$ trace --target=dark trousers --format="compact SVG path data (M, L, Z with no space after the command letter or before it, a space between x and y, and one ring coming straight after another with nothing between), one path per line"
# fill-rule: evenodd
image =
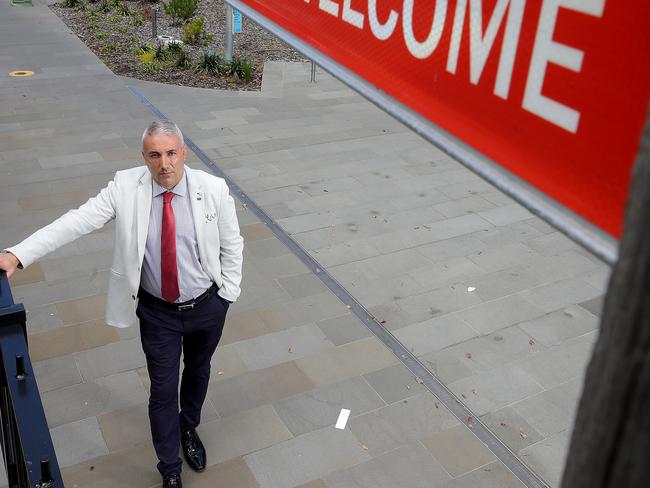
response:
M199 425L202 406L207 393L210 374L210 361L221 336L229 303L213 292L210 297L192 310L177 311L149 301L140 300L136 313L140 321L140 332L143 350L145 354L151 383L149 406L149 414L153 443L159 461L158 469L163 476L180 473L182 463L179 455L181 430L195 428ZM180 413L178 389L181 350L184 364L180 390Z

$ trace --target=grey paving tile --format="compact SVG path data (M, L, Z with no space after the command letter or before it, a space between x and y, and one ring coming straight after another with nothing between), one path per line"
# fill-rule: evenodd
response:
M405 444L419 441L437 432L459 425L458 420L428 392L398 402L361 416L350 419L348 425L359 441L368 447L368 453L375 458Z
M491 223L498 226L529 219L532 215L531 213L519 204L508 205L492 209L478 212L479 215Z
M571 434L566 430L547 439L545 439L536 444L524 449L520 453L521 459L527 464L547 482L552 486L559 486L563 470Z
M330 341L336 346L344 344L368 337L372 335L368 328L354 315L347 314L342 316L320 321L316 324Z
M226 419L219 419L201 425L197 430L201 436L207 453L207 464L211 465L219 463L282 443L292 437L290 433L270 405L264 405L257 408L239 412Z
M429 454L426 450L416 444L410 444L398 448L384 455L362 463L342 471L335 472L324 477L327 487L334 488L345 488L353 486L363 488L393 488L398 486L413 488L428 488L432 486L437 486L450 478L446 471Z
M547 353L548 349L543 345L531 340L530 336L516 326L511 326L488 335L477 337L456 345L451 346L444 351L455 358L466 367L475 372L484 372L517 360L524 362L535 359Z
M427 391L423 384L418 383L415 377L406 367L401 364L392 366L364 375L365 379L387 404L393 403L406 398L423 393Z
M579 303L580 306L588 311L600 319L602 316L602 314L604 303L605 296L598 296L598 297Z
M582 279L576 278L559 281L530 289L525 289L518 294L537 307L549 312L553 311L571 304L579 303L596 297L602 294L602 292Z
M465 475L453 479L448 482L441 485L441 488L474 488L478 486L482 488L524 488L525 485L514 476L501 462L496 462L479 468Z
M335 347L313 355L298 359L296 364L315 385L324 385L339 382L349 378L371 372L398 363L397 358L381 343L374 336L347 344Z
M146 365L146 360L142 348L140 338L137 337L132 339L120 341L96 348L74 353L74 357L84 381L90 381L102 377L108 376L113 374L136 369Z
M220 416L225 417L266 404L270 404L287 397L310 390L314 387L314 383L296 366L295 362L280 364L266 369L247 372L237 376L211 383L208 392L208 396L212 401Z
M582 378L577 378L570 381L513 404L512 408L520 415L536 430L546 437L550 436L571 428L582 391Z
M470 338L477 336L477 332L453 314L446 315L404 327L395 331L394 334L411 352L417 356L423 355L435 350L442 349L451 345L465 341Z
M574 305L561 309L541 317L521 323L517 325L537 341L549 346L557 345L568 339L583 335L597 329L599 323L598 318L582 308Z
M519 414L516 410L511 407L506 407L482 416L481 419L492 432L507 445L510 450L516 453L522 449L536 443L545 437L528 423L526 419Z
M108 454L108 449L104 440L96 418L91 416L90 418L66 424L53 428L50 432L56 453L58 462L60 467L70 466L103 455Z
M430 291L412 296L406 297L396 301L398 306L409 313L412 317L419 321L424 321L478 304L482 302L481 298L475 293L469 292L466 286L462 285L449 285Z
M453 284L463 282L480 274L481 270L477 265L465 257L450 257L436 262L432 265L427 265L426 261L416 270L409 273L414 279L426 289L430 290L438 288L446 284Z
M85 419L98 414L141 403L146 402L148 397L136 372L128 372L97 379L93 382L84 383L43 393L41 397L48 422L51 428L75 421Z
M369 459L368 453L363 449L354 435L348 430L339 430L329 427L320 430L314 431L248 455L244 459L260 484L260 488L291 488L297 485L319 478L332 471L344 469Z
M568 340L556 346L547 349L539 354L529 357L521 362L523 368L545 388L551 388L575 378L582 378L590 358L597 333L595 331L573 339Z
M445 384L449 384L459 380L473 375L474 371L466 365L462 358L460 358L444 349L425 354L419 358L428 369L431 372Z
M545 314L545 311L536 307L518 295L510 295L505 297L492 300L458 312L457 315L474 329L483 334L494 332L525 320L536 318Z
M426 438L422 442L432 455L444 468L449 475L454 478L492 462L496 459L493 453L464 425L458 425L449 429L434 433Z
M328 426L335 426L342 408L348 409L352 417L356 416L386 405L377 394L362 378L356 377L345 381L317 388L308 392L285 399L275 403L274 408L295 437L299 435Z
M279 278L277 281L292 297L297 298L320 293L327 291L327 287L323 284L317 276L311 273L306 273L284 278Z
M237 351L240 357L249 370L263 369L283 362L292 361L327 348L333 347L333 345L316 325L312 323L237 342L233 346Z
M516 242L493 248L484 250L468 255L468 258L484 270L488 272L496 271L510 268L518 264L527 264L535 261L539 256L535 251L520 243Z
M66 355L33 363L33 368L39 389L41 393L77 384L82 382L82 378L72 355Z
M472 410L476 415L480 415L497 410L517 401L540 392L543 388L522 368L513 363L457 381L448 385L452 392Z

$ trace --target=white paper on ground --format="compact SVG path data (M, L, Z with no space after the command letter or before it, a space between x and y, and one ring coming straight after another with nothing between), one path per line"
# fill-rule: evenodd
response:
M350 414L350 410L346 409L341 409L337 422L335 426L338 429L345 429L346 424Z

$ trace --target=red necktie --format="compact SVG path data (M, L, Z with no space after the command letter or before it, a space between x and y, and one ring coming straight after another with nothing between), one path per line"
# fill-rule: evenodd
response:
M178 276L176 254L176 241L175 220L173 210L171 203L174 193L166 191L163 195L163 211L162 222L161 245L161 280L162 296L166 301L174 303L180 295L178 284Z

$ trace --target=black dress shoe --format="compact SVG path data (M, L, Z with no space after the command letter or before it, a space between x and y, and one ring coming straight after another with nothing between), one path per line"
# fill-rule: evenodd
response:
M195 471L200 472L204 471L206 464L206 454L205 449L198 434L195 429L190 429L182 432L181 435L181 444L185 459L188 465Z
M182 488L182 483L181 479L180 474L175 474L171 475L165 476L163 478L163 488Z

